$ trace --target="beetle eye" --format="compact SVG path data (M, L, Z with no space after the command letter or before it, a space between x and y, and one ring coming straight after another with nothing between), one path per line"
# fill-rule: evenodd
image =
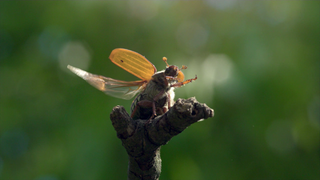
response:
M184 75L182 71L179 71L177 76L178 82L183 82L184 80Z

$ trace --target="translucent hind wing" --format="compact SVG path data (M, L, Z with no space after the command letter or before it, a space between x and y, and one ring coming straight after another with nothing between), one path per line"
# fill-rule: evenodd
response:
M128 100L129 99L133 98L136 94L142 91L145 87L146 81L140 80L142 81L123 81L110 78L98 75L92 74L78 68L68 65L67 67L74 73L80 77L99 90L102 91L107 94L114 97Z

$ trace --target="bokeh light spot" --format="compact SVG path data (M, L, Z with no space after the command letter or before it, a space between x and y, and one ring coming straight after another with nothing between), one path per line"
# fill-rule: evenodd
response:
M61 47L69 38L67 34L64 31L64 30L58 27L47 27L40 35L38 39L39 47L41 52L46 56L52 59L56 60Z
M202 47L204 47L207 42L209 34L209 31L201 24L197 22L193 21L188 21L181 23L177 30L176 35L177 42L181 49L182 49L186 52L192 54L196 52Z
M201 63L198 62L201 60L195 59L188 64L188 69L184 71L186 78L190 78L195 75L194 73L198 74L198 79L194 83L188 84L188 88L184 88L188 96L192 96L196 95L196 98L200 101L204 101L208 102L208 99L213 99L214 93L214 85L221 85L225 82L231 77L233 69L233 63L229 57L223 54L211 54ZM203 86L199 92L199 84Z
M223 54L212 54L208 56L202 64L202 73L206 80L210 80L215 82L218 83L222 83L224 82L230 77L233 66L233 64L232 62L227 55Z
M71 41L64 44L60 52L59 53L59 64L61 69L69 72L67 69L67 65L71 65L82 69L87 69L90 63L91 57L91 56L88 49L84 44L78 41Z

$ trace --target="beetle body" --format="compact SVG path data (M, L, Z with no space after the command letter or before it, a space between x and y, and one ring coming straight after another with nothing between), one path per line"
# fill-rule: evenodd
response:
M151 80L147 85L144 91L141 92L134 100L131 106L131 117L134 119L149 119L156 115L160 115L166 112L173 104L173 100L175 95L174 91L174 87L170 86L178 81L177 80L171 79L167 79L168 75L163 71L159 71L153 75Z

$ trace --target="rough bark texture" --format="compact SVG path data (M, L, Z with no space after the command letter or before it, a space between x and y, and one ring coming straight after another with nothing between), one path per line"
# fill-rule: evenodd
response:
M172 108L170 108L168 112L149 121L145 120L132 120L129 115L122 106L118 106L114 107L110 115L112 123L117 133L118 138L120 138L129 156L128 179L131 180L158 180L161 172L161 165L160 150L161 146L167 144L172 137L180 133L190 125L201 120L213 117L214 111L205 104L199 103L194 97L186 100L184 99L178 99Z

